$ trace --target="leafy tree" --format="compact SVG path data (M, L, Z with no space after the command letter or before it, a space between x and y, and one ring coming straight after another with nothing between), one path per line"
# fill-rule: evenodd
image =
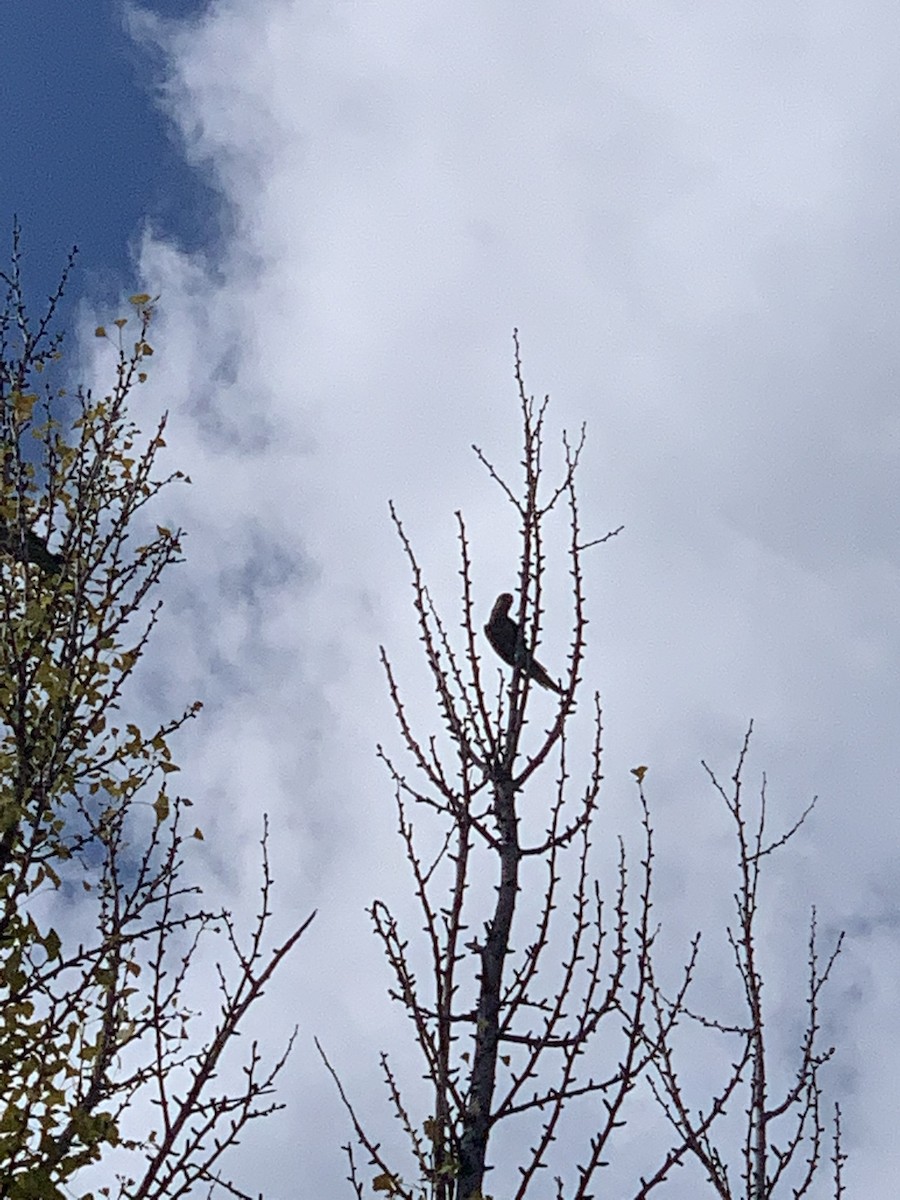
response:
M309 923L305 920L280 946L267 946L271 885L263 830L261 900L248 945L241 941L230 913L205 910L198 886L184 879L186 851L203 834L188 820L190 801L169 791L174 763L169 739L200 711L198 704L146 731L127 717L127 689L156 623L160 605L151 596L164 571L181 559L182 530L149 524L145 513L162 489L186 477L156 475L166 419L145 439L128 413L129 396L147 377L153 302L148 295L132 296L133 315L96 330L114 350L114 384L102 398L82 388L70 396L58 380L63 343L52 327L73 258L39 322L31 321L24 300L19 231L16 227L0 322L0 1032L0 1197L24 1200L72 1195L82 1171L114 1151L125 1166L102 1194L173 1199L196 1189L246 1195L221 1174L221 1158L251 1118L274 1111L273 1087L290 1047L267 1063L253 1043L237 1091L214 1092L212 1082L247 1012ZM220 965L221 1008L204 1029L189 1007L189 989L198 941L215 932L224 933L229 959ZM140 1111L138 1131L128 1120Z
M402 1132L405 1152L385 1148L362 1117L321 1046L373 1175L366 1181L352 1143L347 1145L351 1189L360 1200L371 1190L407 1200L487 1200L488 1191L511 1200L534 1196L589 1200L616 1154L616 1135L636 1109L659 1107L670 1149L652 1150L629 1194L641 1198L670 1181L676 1168L692 1161L719 1197L806 1196L825 1158L821 1071L832 1051L819 1049L819 999L838 950L821 966L811 926L807 1020L794 1084L773 1100L762 1001L762 971L756 926L761 868L803 823L771 839L766 834L764 791L755 824L742 795L743 748L731 796L709 775L734 821L738 870L736 926L728 932L748 1016L738 1025L692 1011L688 1000L699 962L699 935L689 950L681 980L668 993L660 983L652 890L656 851L644 783L647 767L634 768L642 843L636 856L614 835L618 868L609 882L595 877L592 845L600 836L602 710L597 692L589 698L592 748L581 785L575 786L571 744L587 646L583 558L620 530L593 539L583 535L576 483L586 438L563 438L561 476L548 483L545 446L548 405L526 395L516 337L516 371L522 427L522 480L514 487L477 446L475 453L512 508L518 528L518 599L501 594L481 637L469 535L462 513L456 513L461 582L461 637L454 634L430 592L412 542L392 506L391 512L411 571L414 609L443 732L421 732L422 714L410 712L387 652L381 653L400 736L413 771L379 748L394 784L398 822L423 933L412 938L385 900L376 900L369 911L393 978L390 994L408 1015L430 1097L423 1108L386 1053L380 1059L390 1110ZM571 584L570 653L561 685L536 659L544 618L548 553L562 539ZM690 1106L680 1062L680 1031L687 1023L737 1043L720 1089L701 1107ZM748 1088L740 1170L732 1173L715 1135ZM832 1158L834 1195L840 1198L843 1158L837 1133ZM492 1160L491 1148L507 1126L519 1132L503 1139L503 1158ZM557 694L533 704L536 683ZM550 524L561 515L565 532L561 539ZM481 660L488 642L501 659Z

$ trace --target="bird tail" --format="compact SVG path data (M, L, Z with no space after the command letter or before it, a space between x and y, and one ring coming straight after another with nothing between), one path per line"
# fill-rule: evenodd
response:
M543 667L536 663L533 664L530 672L531 676L539 685L560 695L564 695L564 690L558 682L552 679Z

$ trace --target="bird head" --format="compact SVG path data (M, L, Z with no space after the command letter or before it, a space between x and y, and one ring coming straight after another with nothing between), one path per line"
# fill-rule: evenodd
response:
M496 600L491 615L491 620L496 620L507 615L513 603L513 595L509 593L501 593Z

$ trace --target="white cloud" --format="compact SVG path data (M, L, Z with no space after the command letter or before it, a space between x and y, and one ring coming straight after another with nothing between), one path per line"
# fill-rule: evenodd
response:
M720 821L697 761L705 756L727 777L749 715L758 720L753 765L769 770L774 810L788 823L814 792L822 799L803 841L774 866L773 894L798 902L772 926L787 928L776 972L789 968L813 898L826 924L859 926L875 904L893 912L897 834L897 555L896 281L895 10L767 4L741 13L715 5L461 5L233 3L185 26L135 25L169 53L166 103L192 161L219 181L229 218L207 261L186 259L159 232L145 240L140 264L149 290L162 292L153 396L171 407L170 460L193 476L193 488L170 493L171 516L189 528L189 561L173 582L156 660L174 698L208 700L208 715L181 747L186 780L220 847L237 849L249 904L259 810L272 813L282 894L301 916L315 904L321 915L292 979L300 1024L341 1046L348 1079L367 1091L377 1049L394 1029L361 907L375 894L400 891L390 784L374 761L373 744L393 735L375 647L386 640L407 678L419 678L405 566L386 514L395 498L446 610L457 597L453 510L468 514L482 609L515 574L509 514L468 450L473 440L512 470L518 451L510 331L520 325L529 387L553 393L558 424L591 423L581 494L592 535L624 520L626 533L591 559L591 681L605 696L611 805L631 794L627 768L645 760L660 820L661 887L674 896L680 879L701 908L711 842L721 850ZM852 1082L845 1111L858 1174L880 1195L894 1135L866 1118L895 1106L890 967L898 952L892 923L849 955L843 973L866 965L860 996L835 1016ZM328 1083L307 1059L297 1134L305 1177L328 1192L343 1174ZM547 631L548 654L564 653L563 636Z

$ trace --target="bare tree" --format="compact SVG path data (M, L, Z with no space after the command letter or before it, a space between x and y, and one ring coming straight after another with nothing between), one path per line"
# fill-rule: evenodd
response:
M412 939L386 901L378 899L369 911L394 979L390 994L409 1016L429 1095L425 1110L384 1053L380 1061L391 1108L406 1150L385 1149L361 1116L320 1045L352 1121L356 1140L374 1171L371 1188L408 1200L487 1200L488 1190L506 1198L549 1195L589 1200L614 1152L615 1135L637 1103L652 1113L652 1088L675 1140L640 1172L632 1194L645 1197L694 1155L716 1187L712 1130L726 1114L748 1067L763 1070L761 1009L753 1009L735 1071L701 1111L689 1113L675 1068L678 1026L692 1019L687 996L697 968L699 940L695 941L675 997L666 998L657 979L651 893L655 848L643 783L646 767L635 768L642 844L636 857L614 833L618 869L601 885L593 863L601 782L601 712L598 692L591 696L592 746L581 785L573 784L569 736L587 647L583 555L620 531L586 539L581 529L576 483L586 433L563 439L560 478L548 484L545 457L547 398L538 403L526 393L516 337L516 376L522 425L522 481L514 487L477 446L474 452L515 513L518 529L518 598L499 596L482 634L468 530L461 512L456 514L461 578L461 636L456 635L428 590L417 553L393 505L391 513L411 571L414 610L444 732L421 734L386 651L381 652L396 720L413 773L379 746L394 783L399 832L408 862L424 937ZM811 948L811 1006L798 1083L773 1114L758 1079L749 1117L748 1145L754 1164L746 1195L758 1200L774 1192L759 1190L759 1126L800 1105L819 1134L818 1101L817 1000L833 959L821 973ZM559 683L536 657L543 626L548 547L564 540L571 587L571 640L566 675ZM748 998L761 982L755 963L752 924L760 865L777 843L750 842L742 808L730 801L739 837L741 917L732 942ZM554 708L541 734L532 731L536 684ZM368 1191L352 1145L348 1143L349 1183L359 1199ZM503 1142L505 1161L492 1159L491 1146L507 1127L519 1130ZM484 649L499 655L500 676L483 663ZM786 1160L799 1151L799 1138L779 1152ZM550 524L562 517L564 535Z
M774 1060L767 1038L768 1027L763 1000L765 948L758 932L761 875L766 861L796 835L812 811L814 800L785 832L771 836L767 829L767 788L764 776L755 815L749 811L744 797L744 775L752 728L750 723L728 792L705 762L704 770L731 817L735 836L738 882L735 894L736 924L725 929L746 1014L742 1023L728 1023L719 1016L700 1014L687 1007L686 996L698 963L699 934L675 1001L666 999L654 978L652 989L655 1035L649 1084L678 1141L657 1174L660 1181L675 1162L690 1157L697 1162L716 1195L725 1200L765 1200L776 1195L807 1196L824 1163L827 1134L822 1069L834 1055L834 1047L821 1047L821 995L842 946L843 934L839 935L824 962L819 955L815 909L810 919L807 956L806 1011L791 1081L777 1092L772 1080ZM729 1042L731 1066L715 1099L703 1111L690 1109L684 1071L679 1068L675 1031L681 1014L693 1025ZM713 1124L732 1102L739 1104L742 1117L737 1154L729 1153L715 1138ZM833 1182L835 1198L842 1195L840 1131L840 1113L836 1108L833 1124ZM703 1055L705 1062L715 1061L715 1052ZM645 1191L657 1180L646 1180Z
M395 1116L407 1134L414 1181L407 1183L350 1108L357 1136L378 1171L374 1186L402 1197L473 1200L484 1194L489 1144L499 1125L523 1121L532 1142L514 1180L503 1177L503 1195L523 1197L541 1190L554 1145L575 1104L595 1099L594 1112L602 1114L584 1148L584 1162L574 1170L571 1194L586 1197L629 1096L649 1058L642 1027L650 1014L649 976L651 847L649 822L636 884L631 884L623 844L619 845L617 881L609 897L602 896L589 862L600 790L601 715L598 695L593 696L593 754L586 781L575 796L569 785L567 723L574 710L586 642L582 557L614 533L586 542L581 531L575 476L584 444L584 429L574 442L564 438L562 476L548 489L542 477L547 399L538 404L525 393L517 344L516 369L523 426L523 479L520 493L507 483L480 449L477 455L514 510L519 530L519 572L515 630L497 651L514 669L506 676L484 668L468 535L462 513L457 513L462 585L462 645L456 645L425 584L415 551L396 512L391 511L412 572L415 610L446 736L422 738L414 729L388 656L381 654L399 727L420 781L412 783L383 749L378 750L394 780L399 825L424 925L429 985L419 986L405 934L385 901L376 901L370 912L394 976L392 995L409 1013L433 1095L426 1119L415 1121L386 1054L381 1062ZM535 657L542 629L547 524L560 514L565 518L568 566L572 582L571 648L566 679L559 685L546 681ZM554 713L541 737L529 738L525 712L536 682L557 691ZM606 1028L615 1047L587 1074L580 1068ZM537 900L527 912L530 934L513 933L522 915L522 892ZM565 931L558 915L567 887L573 890ZM364 1190L349 1147L353 1188L360 1197ZM495 898L485 895L480 880L496 879ZM535 820L536 794L544 796L543 817ZM501 596L492 621L510 607ZM425 828L430 813L438 832Z
M255 1043L245 1057L243 1083L235 1090L214 1091L213 1081L249 1009L308 924L305 920L280 946L269 946L271 882L263 829L261 903L248 942L227 912L205 910L197 886L183 880L187 848L203 835L187 821L190 801L168 792L174 762L168 740L199 712L199 704L146 732L122 715L129 681L146 648L159 611L149 598L164 571L181 558L182 531L146 523L144 508L181 473L157 479L154 460L164 443L165 416L146 440L128 415L128 397L146 377L152 304L149 295L132 296L134 314L96 332L113 346L114 384L101 399L82 389L70 396L57 380L62 339L51 330L69 268L41 320L32 323L24 301L19 234L15 229L11 267L0 275L6 294L0 317L0 725L0 1197L23 1200L71 1195L82 1170L116 1150L121 1170L116 1191L107 1174L105 1195L174 1199L196 1189L246 1195L221 1174L221 1158L251 1118L274 1111L273 1087L288 1051L265 1063ZM228 953L220 968L220 1008L204 1029L191 1009L189 985L199 939L223 931ZM128 1120L138 1107L142 1117L136 1133Z

